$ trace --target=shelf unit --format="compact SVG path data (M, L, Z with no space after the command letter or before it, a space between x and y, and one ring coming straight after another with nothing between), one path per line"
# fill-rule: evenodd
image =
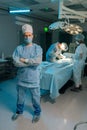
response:
M17 68L14 66L13 61L10 57L9 59L5 59L7 60L5 61L0 62L0 81L2 81L13 78L15 77L17 72Z

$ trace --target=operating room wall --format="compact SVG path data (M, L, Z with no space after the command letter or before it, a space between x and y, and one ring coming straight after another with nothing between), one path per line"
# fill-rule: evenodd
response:
M15 24L14 23L14 19L8 15L5 14L3 15L0 14L0 58L3 52L4 56L10 56L12 53L17 44L18 39L17 34L17 29Z
M16 18L15 20L15 15L11 15L7 13L3 14L3 13L1 14L0 12L0 57L1 59L3 52L4 54L4 56L7 57L12 56L12 54L16 46L20 44L20 42L23 42L23 40L21 36L20 37L21 32L20 34L21 30L21 25L15 24ZM44 33L43 27L44 29L44 27L49 25L50 23L46 21L44 21L40 19L33 18L27 17L28 20L28 18L31 19L32 22L30 23L33 25L34 31L34 42L38 43L36 44L41 44L40 35L42 33ZM45 39L46 38L42 37L42 41L45 41ZM20 16L25 18L27 16L22 16L22 15ZM43 50L45 46L46 45L44 45Z

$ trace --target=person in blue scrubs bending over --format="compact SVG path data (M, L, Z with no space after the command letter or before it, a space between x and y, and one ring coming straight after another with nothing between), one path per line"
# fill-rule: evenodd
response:
M65 57L62 53L62 51L67 51L68 49L68 45L65 43L61 43L58 42L51 44L46 53L46 61L51 62L56 62L57 60L65 58Z
M12 119L12 120L16 120L21 114L23 114L25 98L26 90L29 89L31 94L33 107L34 109L34 115L32 121L33 123L39 121L41 112L40 99L40 78L39 65L42 61L42 48L38 45L32 42L33 38L33 29L31 25L29 24L24 24L22 27L22 31L24 36L24 40L23 44L21 44L14 50L13 55L14 64L18 67L17 80L17 104L16 113L13 114Z

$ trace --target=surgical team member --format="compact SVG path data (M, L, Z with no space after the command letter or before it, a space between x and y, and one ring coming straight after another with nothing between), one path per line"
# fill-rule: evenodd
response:
M21 114L23 114L25 98L25 96L27 89L29 89L31 94L33 107L34 109L34 115L32 121L32 122L36 122L39 121L41 112L40 99L40 84L39 71L38 67L39 65L42 61L42 48L38 45L32 42L33 38L33 29L31 25L27 24L26 24L22 26L22 31L24 36L24 40L23 44L20 45L14 50L13 55L14 64L18 67L18 71L17 78L18 79L17 86L17 104L16 113L12 116L12 120L16 120Z
M65 56L63 56L62 51L67 51L68 49L68 47L66 43L61 43L57 42L53 44L49 47L49 48L46 53L46 61L51 62L55 62L59 59L65 58Z
M75 83L75 87L71 89L71 91L78 92L80 91L78 90L82 90L82 81L81 80L82 72L84 68L86 58L87 54L87 48L85 44L84 43L84 38L85 38L83 34L80 34L76 35L75 39L77 44L78 44L77 48L76 48L74 60L73 74L73 78Z

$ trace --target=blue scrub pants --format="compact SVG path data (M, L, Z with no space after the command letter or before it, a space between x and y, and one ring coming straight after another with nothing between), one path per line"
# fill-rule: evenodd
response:
M24 107L25 98L26 90L29 89L31 94L32 99L32 103L35 111L34 112L35 115L40 115L41 110L40 103L40 88L39 87L35 88L28 88L20 86L18 86L17 89L17 108L16 113L21 114L23 113Z

